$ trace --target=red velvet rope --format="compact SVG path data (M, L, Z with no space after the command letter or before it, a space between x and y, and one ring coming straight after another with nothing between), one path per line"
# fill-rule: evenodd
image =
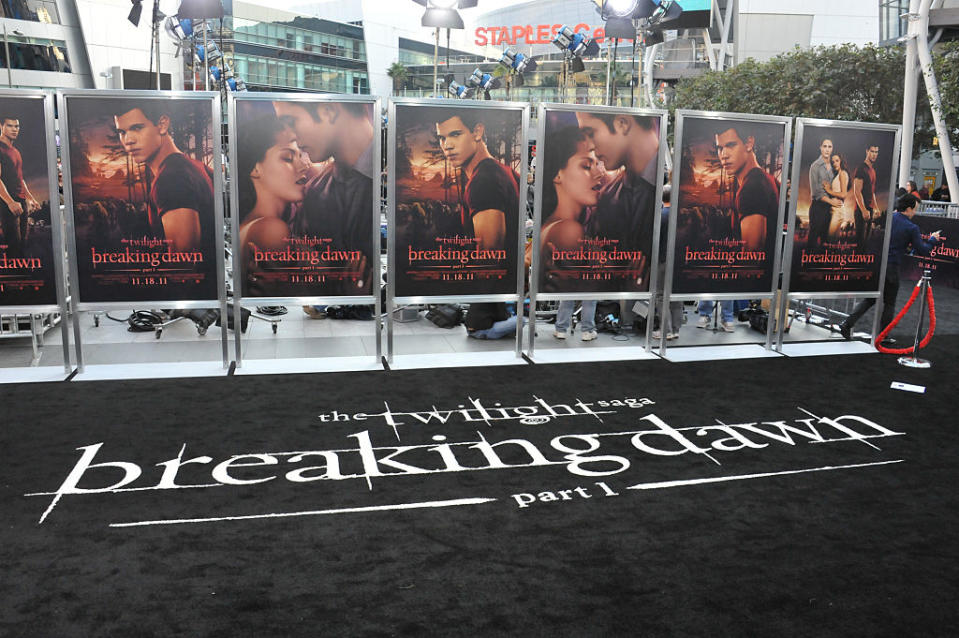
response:
M906 314L918 296L921 289L921 280L917 284L909 300L904 307L896 316L892 322L876 338L875 345L878 351L889 354L909 354L913 353L913 347L901 348L887 348L882 346L881 343L892 329L897 325ZM935 330L936 320L934 300L931 283L927 287L927 297L929 321L929 327L927 332L919 344L919 349L925 348L931 340Z

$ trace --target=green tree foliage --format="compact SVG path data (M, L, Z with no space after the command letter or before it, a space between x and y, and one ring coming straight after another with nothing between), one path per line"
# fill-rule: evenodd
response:
M681 80L676 87L675 97L669 105L672 114L677 108L804 117L866 122L901 123L902 116L905 52L902 47L882 47L845 45L799 49L778 55L764 63L750 59L726 71L706 73L698 77ZM917 95L917 124L914 149L930 148L934 132L929 105L921 78ZM944 103L949 102L954 112L959 109L959 49L953 46L951 67L943 70L940 80ZM948 66L941 53L936 58Z
M939 86L942 103L942 113L949 131L953 145L959 144L959 41L952 41L939 45L934 54L934 69Z
M387 70L387 75L392 79L393 85L393 91L397 92L403 88L409 76L409 71L406 66L399 62L393 62Z

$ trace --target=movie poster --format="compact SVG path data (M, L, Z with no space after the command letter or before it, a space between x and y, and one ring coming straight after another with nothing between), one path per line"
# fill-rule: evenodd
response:
M521 213L525 220L525 207L521 205L520 173L525 156L522 110L474 106L445 102L438 106L395 104L395 281L395 297L515 294L517 285L518 229Z
M774 274L778 274L775 256L782 220L780 198L785 159L784 152L787 122L732 117L712 118L686 114L682 121L683 127L681 137L677 142L681 149L678 180L678 198L676 228L672 294L730 293L768 293L772 288Z
M539 291L543 293L598 292L647 292L649 288L656 214L661 208L657 197L660 163L660 117L586 108L575 111L545 109L544 139L540 143L537 163L541 202L539 257Z
M277 93L272 100L261 96L236 99L233 142L235 146L234 190L238 223L239 268L242 273L242 296L267 298L372 295L374 258L374 223L378 224L379 201L374 202L374 179L379 179L379 167L374 165L379 135L372 101L299 101Z
M219 131L213 131L211 98L67 95L61 104L68 116L69 184L72 195L79 296L81 303L108 302L215 300L218 296L216 257L223 248L223 229L216 226L214 154L220 152Z
M891 214L889 186L898 161L895 128L866 128L839 122L829 126L813 125L803 122L801 147L795 150L799 181L792 184L792 196L796 198L790 285L790 292L873 292L879 290L887 214Z
M919 226L923 239L927 242L932 233L940 231L939 244L933 247L928 256L916 254L906 256L903 262L901 275L904 280L918 281L925 270L929 270L933 285L946 286L959 289L959 220L937 216L915 215L910 220Z
M0 209L0 306L26 306L55 305L57 301L55 278L54 246L50 196L44 103L42 98L0 96Z

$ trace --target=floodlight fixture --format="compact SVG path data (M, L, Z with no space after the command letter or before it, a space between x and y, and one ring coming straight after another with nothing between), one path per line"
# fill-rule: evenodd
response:
M675 20L679 18L683 11L679 3L675 0L660 0L659 5L652 13L650 17L650 24L659 24Z
M142 0L131 0L132 7L128 16L128 20L135 26L139 26L139 22L142 14Z
M457 9L476 7L477 0L412 0L417 3L427 8L421 20L421 25L433 28L462 29L466 27Z
M501 87L501 83L500 79L482 71L481 69L476 68L472 74L467 79L467 83L472 86L483 90L487 92Z
M224 10L220 0L181 0L177 14L180 18L196 19L198 20L220 18L224 18Z
M498 62L510 71L521 74L527 71L532 71L536 69L537 65L535 58L529 57L515 51L508 47L502 54Z
M601 10L601 14L604 20L614 17L623 18L632 18L639 4L639 0L604 0Z
M215 42L208 42L206 46L197 44L195 58L198 63L203 63L208 61L212 63L223 56Z
M563 25L553 40L553 44L562 50L567 51L575 57L594 56L599 53L599 45L588 34L575 32L567 25Z
M466 87L454 81L450 81L448 84L448 93L452 96L459 99L466 99L472 96L474 90L470 87Z

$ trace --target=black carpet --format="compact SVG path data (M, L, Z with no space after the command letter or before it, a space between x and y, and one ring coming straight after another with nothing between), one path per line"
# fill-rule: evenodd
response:
M3 428L0 636L853 636L956 635L959 618L959 510L955 405L959 336L938 337L925 353L935 364L932 370L903 369L892 356L870 355L675 364L664 361L297 376L5 386ZM892 380L926 386L925 394L891 390ZM115 485L122 491L77 494Z

